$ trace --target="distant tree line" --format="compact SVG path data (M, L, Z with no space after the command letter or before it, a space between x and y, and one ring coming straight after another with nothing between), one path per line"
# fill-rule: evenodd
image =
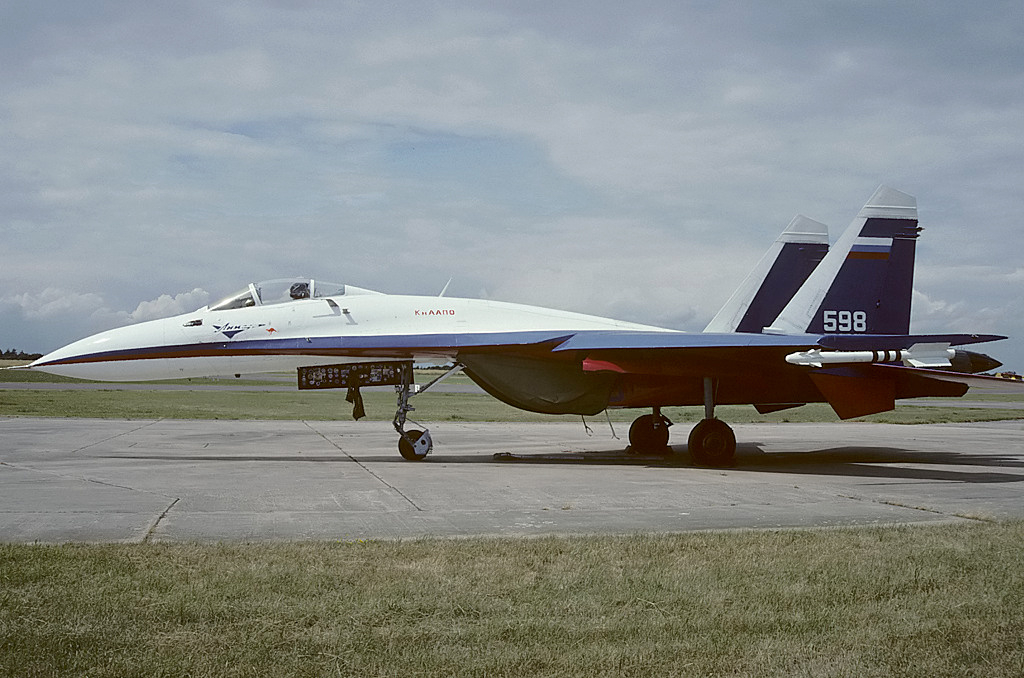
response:
M42 357L42 354L31 354L23 352L19 350L9 349L0 354L0 359L7 360L34 360Z

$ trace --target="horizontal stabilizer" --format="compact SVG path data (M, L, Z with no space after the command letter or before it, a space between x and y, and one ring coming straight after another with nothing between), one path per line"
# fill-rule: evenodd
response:
M708 349L785 348L790 347L794 350L816 346L837 351L904 350L916 344L933 343L947 343L954 346L995 341L1007 338L1000 335L960 334L938 335L803 335L778 335L743 333L691 333L671 331L611 331L579 331L567 337L552 337L551 342L556 344L550 351L557 353L574 351L693 349ZM463 341L465 346L486 344L470 344L468 339Z
M917 344L947 344L953 346L958 346L990 342L1002 340L1008 338L1001 335L961 334L909 335L905 334L891 335L826 335L819 338L818 343L824 348L840 351L875 350L892 350L905 349Z
M974 374L968 374L952 371L911 368L895 365L875 365L874 368L879 368L891 373L901 375L912 375L917 378L926 378L933 383L943 383L953 386L961 386L960 390L952 395L962 395L968 389L993 395L1011 395L1020 396L1024 395L1024 382L1016 381L1004 378Z

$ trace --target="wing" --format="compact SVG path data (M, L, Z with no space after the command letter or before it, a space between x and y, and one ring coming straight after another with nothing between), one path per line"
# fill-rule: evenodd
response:
M577 332L560 340L500 346L488 345L463 346L457 358L476 382L497 398L522 409L555 414L595 414L608 407L652 407L705 404L705 380L713 381L715 404L752 404L764 411L814 402L829 402L840 416L847 418L892 409L895 398L962 395L967 387L944 372L940 380L921 370L879 370L888 363L910 362L926 356L929 364L937 364L935 356L947 356L948 347L1002 339L994 335L843 335L693 334L670 332ZM787 361L787 357L815 354L816 363Z

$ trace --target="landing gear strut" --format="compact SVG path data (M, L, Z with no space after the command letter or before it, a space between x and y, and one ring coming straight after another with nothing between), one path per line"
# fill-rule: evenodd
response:
M631 425L629 431L629 441L630 445L629 452L633 454L649 454L666 453L668 449L669 432L668 428L672 425L671 421L661 413L660 407L655 406L652 414L639 416Z
M399 451L404 460L417 461L424 459L432 449L432 440L428 430L411 429L406 431L404 427L407 419L407 414L415 409L409 403L411 397L418 393L422 393L431 387L463 369L463 365L457 364L449 370L417 390L414 383L413 366L411 362L401 364L400 377L400 384L396 385L397 399L397 409L393 422L393 426L400 436L398 444Z
M407 460L416 461L424 459L432 448L432 440L428 430L411 429L407 432L404 428L408 413L415 410L409 403L410 397L415 393L413 379L413 367L411 363L402 363L400 370L401 383L395 387L397 394L397 409L393 422L393 426L400 436L398 447L401 456Z
M728 464L734 457L736 446L735 434L726 423L714 417L714 404L715 380L711 378L704 378L704 396L705 418L694 427L688 438L688 449L694 462L701 465L710 466L723 466Z

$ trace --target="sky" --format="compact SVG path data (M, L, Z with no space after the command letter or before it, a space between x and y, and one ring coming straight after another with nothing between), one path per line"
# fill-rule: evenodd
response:
M699 332L796 213L827 223L835 240L881 183L916 196L924 231L918 244L912 331L1002 333L1012 339L979 348L1024 373L1024 260L1020 228L1024 200L1024 8L1019 2L883 1L496 1L320 2L296 0L140 2L60 0L0 0L0 349L45 352L96 331L197 309L260 279L307 276L393 293L437 295L451 278L447 294L534 304Z

